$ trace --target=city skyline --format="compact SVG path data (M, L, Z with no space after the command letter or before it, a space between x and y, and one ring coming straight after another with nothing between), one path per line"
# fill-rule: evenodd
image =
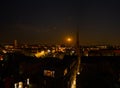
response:
M0 43L3 42L12 42L15 40L17 40L22 43L28 42L29 43L43 43L58 44L65 43L65 38L70 36L71 37L75 40L76 30L77 30L77 26L79 26L80 44L109 44L107 43L114 44L120 44L120 34L119 36L120 28L119 22L120 20L120 16L119 18L120 13L119 8L120 10L119 1L115 0L108 0L110 1L104 0L90 0L92 1L84 0L71 0L67 1L59 0L38 0L34 1L32 0L26 1L20 0L22 1L16 1L12 0L14 1L10 1L6 2L4 0L1 4L0 27L1 32L0 33ZM72 41L73 44L76 41Z

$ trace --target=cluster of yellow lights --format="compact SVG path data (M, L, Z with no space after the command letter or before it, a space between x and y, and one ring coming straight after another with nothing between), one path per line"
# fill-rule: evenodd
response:
M34 55L38 58L41 57L45 55L45 51L40 51L42 52L38 52Z

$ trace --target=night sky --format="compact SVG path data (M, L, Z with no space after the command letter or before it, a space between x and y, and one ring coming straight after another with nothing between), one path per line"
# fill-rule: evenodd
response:
M19 43L39 43L58 44L65 43L65 38L69 36L73 38L73 40L75 40L75 36L77 28L79 28L80 40L80 44L86 45L87 44L120 44L120 5L119 0L67 0L69 1L63 0L8 0L4 0L0 2L0 43L8 43L12 42L16 39L17 39Z

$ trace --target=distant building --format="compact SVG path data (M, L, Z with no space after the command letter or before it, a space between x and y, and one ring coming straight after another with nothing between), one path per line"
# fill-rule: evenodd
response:
M14 48L17 48L18 44L17 45L17 40L14 40Z

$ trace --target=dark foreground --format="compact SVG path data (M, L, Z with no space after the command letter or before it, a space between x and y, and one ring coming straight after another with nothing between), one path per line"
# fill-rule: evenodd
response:
M120 57L118 56L97 56L81 57L81 70L80 75L76 75L77 73L77 61L76 56L65 56L63 60L55 58L37 59L20 55L11 55L10 53L9 57L6 58L5 61L1 62L0 72L0 88L15 88L15 82L16 84L16 88L120 88ZM21 84L23 87L18 86L20 81L21 82L23 83ZM74 82L76 79L76 83L75 85ZM27 82L27 79L29 79L29 82ZM9 58L8 60L6 59Z
M78 77L77 82L77 88L120 88L120 63L119 65L120 61L120 57L118 56L98 56L94 57L96 56L93 56L89 57L82 57L82 69L81 73Z

